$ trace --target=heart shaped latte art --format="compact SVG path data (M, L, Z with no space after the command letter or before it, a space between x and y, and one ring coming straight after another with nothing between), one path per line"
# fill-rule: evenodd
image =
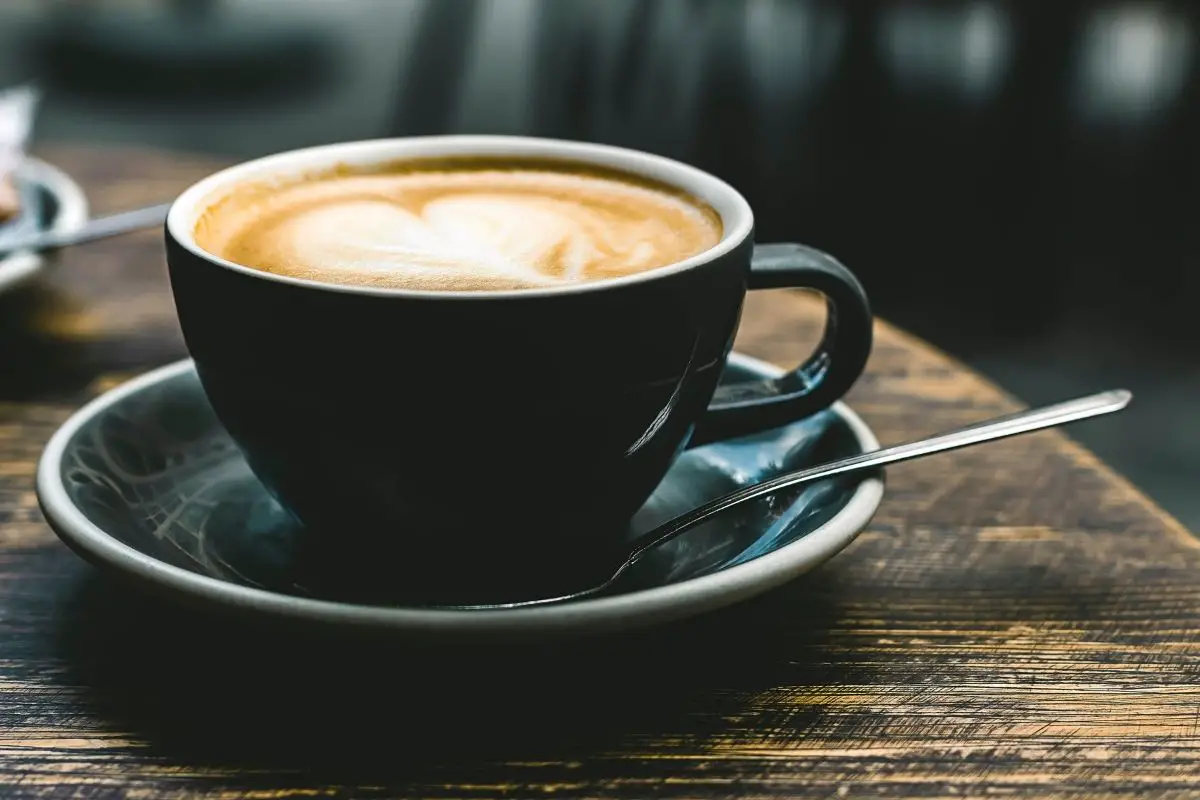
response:
M443 276L463 272L501 277L523 282L552 283L525 255L532 247L519 245L538 236L538 226L511 219L503 220L489 219L485 216L457 213L453 209L419 215L385 201L362 200L314 209L292 218L288 240L296 257L327 269L389 273L401 269L414 275Z

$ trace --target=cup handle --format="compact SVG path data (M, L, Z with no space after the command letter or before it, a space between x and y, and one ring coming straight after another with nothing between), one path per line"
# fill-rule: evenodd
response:
M862 373L872 347L873 327L869 302L863 287L848 269L828 254L799 244L767 244L754 247L748 289L807 288L821 292L826 297L827 319L822 340L810 357L797 368L776 379L725 385L718 387L705 415L701 418L688 445L692 446L751 434L789 424L826 408L845 394Z

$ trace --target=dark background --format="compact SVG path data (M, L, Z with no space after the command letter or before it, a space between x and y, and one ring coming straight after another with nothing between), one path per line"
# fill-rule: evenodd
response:
M33 80L46 92L35 134L39 141L104 141L174 147L240 158L321 142L399 134L454 132L536 133L628 145L691 161L729 180L751 198L764 240L799 240L833 251L862 276L880 314L958 356L1028 402L1039 404L1117 385L1135 390L1135 404L1121 419L1075 429L1075 434L1194 529L1200 527L1200 496L1191 490L1200 465L1200 421L1194 411L1200 376L1193 331L1198 237L1192 219L1200 141L1200 68L1196 54L1200 4L1031 0L1025 2L736 0L234 0L166 3L6 0L0 4L0 87Z

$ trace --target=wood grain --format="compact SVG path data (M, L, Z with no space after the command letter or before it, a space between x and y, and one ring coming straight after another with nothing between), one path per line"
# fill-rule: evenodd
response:
M373 642L305 639L185 612L113 587L59 544L41 520L31 488L35 461L51 430L86 396L181 354L156 231L71 250L37 286L0 301L0 681L0 788L12 797L498 797L949 797L995 795L1027 797L1185 797L1200 791L1200 554L1191 534L1061 433L1045 433L893 468L878 517L854 545L822 569L770 596L707 619L633 636L552 648L414 649ZM1014 408L1012 399L937 351L880 322L871 366L849 399L887 443ZM80 178L98 212L165 198L215 165L170 154L56 147L41 154ZM819 307L798 293L772 292L751 298L738 348L783 363L795 363L820 324Z

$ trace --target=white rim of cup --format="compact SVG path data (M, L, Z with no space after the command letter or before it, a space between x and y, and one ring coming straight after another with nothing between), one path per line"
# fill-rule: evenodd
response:
M255 159L218 171L190 186L172 203L165 226L171 237L194 255L213 264L263 280L349 294L457 300L485 300L558 296L600 291L668 277L709 262L730 252L753 233L753 215L748 201L728 183L700 169L666 157L622 147L562 139L493 135L443 135L354 141L287 151ZM473 156L541 157L608 167L671 185L709 203L721 217L724 234L716 245L696 255L670 265L622 277L547 288L489 291L416 290L332 283L275 274L240 265L202 249L194 241L193 230L200 213L226 189L239 182L279 176L284 178L338 165L363 166L410 158Z

